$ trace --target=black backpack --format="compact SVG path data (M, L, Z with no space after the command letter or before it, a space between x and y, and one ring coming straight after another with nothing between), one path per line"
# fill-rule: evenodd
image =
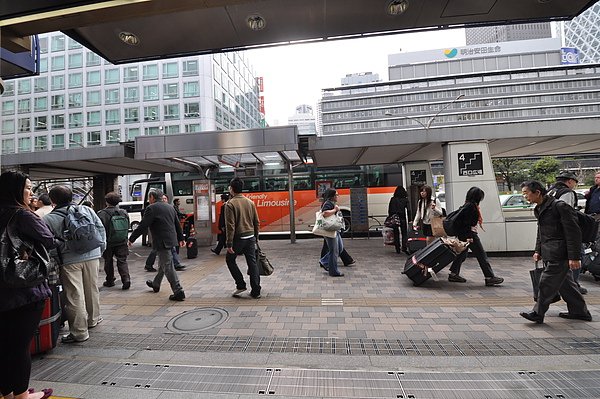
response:
M451 236L456 236L461 228L460 219L460 212L464 209L464 205L447 215L443 222L443 227L446 235Z
M595 220L595 218L580 211L576 211L578 219L578 223L580 227L581 231L582 239L582 243L590 243L595 242L598 234L599 228L599 222Z

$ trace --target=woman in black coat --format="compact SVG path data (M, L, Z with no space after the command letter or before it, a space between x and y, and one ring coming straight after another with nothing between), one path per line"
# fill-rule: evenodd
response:
M388 205L388 218L396 214L401 224L393 226L394 238L394 242L396 253L404 252L404 253L408 254L407 245L408 240L407 231L407 213L410 213L408 209L408 195L403 186L398 185ZM402 244L400 246L400 233L401 235L401 240Z
M455 260L451 266L448 280L451 282L466 282L467 280L460 275L460 270L462 263L467 259L468 250L470 250L475 254L481 269L485 277L485 286L494 286L502 283L505 279L495 276L485 251L478 236L477 230L477 226L482 227L483 221L479 206L484 197L484 191L477 187L472 187L467 191L465 204L461 207L454 227L460 241L469 241L470 243L467 250L463 251Z

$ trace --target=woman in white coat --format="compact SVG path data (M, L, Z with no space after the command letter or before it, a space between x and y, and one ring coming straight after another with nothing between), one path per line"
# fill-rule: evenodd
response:
M432 187L425 185L420 188L420 197L417 205L417 209L413 223L413 229L417 230L420 222L422 223L423 228L423 232L429 245L434 239L431 224L431 220L433 217L442 216L443 212L439 201L432 196Z

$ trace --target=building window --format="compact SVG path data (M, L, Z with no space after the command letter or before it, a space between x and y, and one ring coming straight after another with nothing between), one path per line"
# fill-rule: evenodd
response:
M34 150L37 151L46 151L48 148L48 137L44 136L35 136L33 140Z
M83 127L83 113L79 112L77 113L73 113L69 114L69 128L76 128Z
M14 139L4 139L6 140L2 140L2 154L11 154L15 152L14 143Z
M139 100L139 88L137 87L127 87L123 89L124 93L124 101L125 103L134 102L138 102Z
M72 54L69 54L68 59L69 65L69 69L75 68L79 68L83 67L83 54L81 53L76 53Z
M200 116L200 104L198 103L188 103L184 104L184 117L187 118L196 118Z
M90 67L91 66L97 66L101 64L101 57L96 54L90 51L86 52L86 66Z
M12 100L8 101L4 101L2 104L2 115L13 115L15 112L15 102Z
M201 131L201 127L200 124L186 124L185 127L185 132L188 133L192 133L199 132Z
M143 91L144 89L144 101L158 100L159 98L159 89L158 85L150 85L148 86L144 86Z
M170 63L165 63L162 65L163 73L163 78L169 78L178 77L178 62L168 62Z
M51 58L51 70L54 71L60 71L65 69L65 57L63 56L56 56Z
M14 82L5 82L5 90L3 94L5 97L10 95L14 95Z
M119 124L120 122L120 110L118 109L113 109L109 110L106 110L105 117L105 122L107 125L114 124Z
M158 79L158 66L157 64L154 64L150 65L144 65L143 68L143 80L154 80Z
M81 44L74 40L70 38L68 38L68 48L71 49L78 49L83 47Z
M56 129L64 129L64 116L63 114L59 114L57 115L52 115L51 118L51 127L53 130Z
M34 118L34 131L44 131L48 129L47 124L47 116L38 116Z
M68 81L68 87L71 88L78 88L83 87L83 74L81 73L71 73L73 74L69 74Z
M12 120L3 120L2 123L2 134L11 134L15 132L15 124L14 120L10 119Z
M178 125L171 125L165 127L165 134L176 134L180 133L180 126Z
M128 141L133 141L135 137L139 136L140 134L140 129L138 128L127 128L126 131L126 136Z
M101 72L99 71L90 71L88 72L87 73L87 86L96 86L101 84Z
M30 100L31 99L20 99L22 100L18 100L18 113L28 113L31 111Z
M124 109L124 122L127 123L132 123L139 122L139 108L135 107L137 108L128 108Z
M169 105L165 105L164 108L164 120L170 120L179 119L179 104L171 104Z
M101 92L99 91L88 91L87 94L87 106L94 106L101 105Z
M52 76L51 79L51 90L63 90L65 87L64 81L65 81L63 74L59 76Z
M38 93L41 92L47 92L48 90L48 81L47 77L39 77L34 79L34 92Z
M120 102L119 95L119 89L107 89L105 92L105 104L117 104Z
M48 59L46 58L41 58L40 61L40 73L46 73L48 70Z
M69 148L80 147L84 147L83 142L83 138L82 133L69 133Z
M87 145L90 146L97 146L101 144L101 132L99 131L89 131L91 132L87 132Z
M31 128L30 123L30 118L21 118L19 119L18 120L18 131L21 133L26 132L30 132Z
M116 84L120 82L120 72L119 68L112 68L114 69L109 69L105 70L105 79L104 83L107 84Z
M65 138L64 134L55 134L57 135L52 135L52 143L51 145L53 150L58 149L64 149L65 147Z
M74 93L70 93L69 96L69 107L72 108L78 108L83 107L83 93L81 92L76 92Z
M183 76L198 76L198 60L186 60L182 62L183 74Z
M34 111L46 111L48 108L47 101L47 97L38 97L34 99Z
M199 90L199 86L198 82L185 82L184 85L183 89L184 89L183 97L196 97L200 95Z
M144 130L146 136L159 135L160 133L160 128L158 127L146 127Z
M105 133L105 138L106 144L112 144L119 143L120 141L120 130L118 129L110 129L112 130L107 130Z
M24 94L30 94L31 92L31 80L29 79L26 79L18 81L18 93L19 95Z
M46 54L48 51L48 38L46 37L40 37L39 40L40 53L42 54Z
M60 36L55 36L51 37L51 51L53 52L60 51L64 51L65 49L65 36L63 35L58 35Z
M52 96L51 97L51 109L53 110L60 109L64 109L64 95L54 95Z
M155 121L159 120L159 107L157 106L147 106L145 107L144 108L144 121Z
M23 137L18 139L18 152L20 153L27 152L31 152L31 138L29 137Z
M170 83L168 84L163 84L163 99L175 99L179 97L178 94L178 83Z
M87 126L97 126L101 125L101 112L99 111L89 111L91 112L87 112Z
M127 67L123 68L123 81L126 82L138 81L139 80L138 73L138 68L139 67L136 66L132 67Z

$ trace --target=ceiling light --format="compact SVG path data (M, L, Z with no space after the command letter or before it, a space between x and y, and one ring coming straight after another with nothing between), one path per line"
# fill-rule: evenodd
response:
M407 0L392 0L387 4L386 11L389 15L396 16L403 14L407 9L409 5L409 1Z
M259 31L264 29L266 25L266 23L265 19L261 16L257 14L255 14L247 17L247 25L251 30L255 31Z
M139 40L137 36L135 34L128 32L120 32L119 35L120 40L127 44L132 46L136 46L139 44Z

